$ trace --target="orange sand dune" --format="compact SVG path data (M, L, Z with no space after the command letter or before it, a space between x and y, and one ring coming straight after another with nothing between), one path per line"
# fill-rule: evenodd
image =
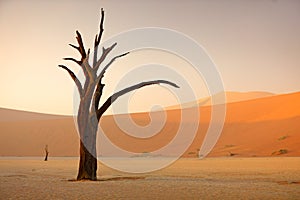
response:
M289 94L272 96L227 104L227 110L226 121L220 139L209 156L227 156L231 155L244 156L300 156L300 92ZM47 114L40 118L40 114L36 114L31 118L26 112L5 110L0 109L0 156L42 156L44 153L44 148L47 143L49 147L50 156L78 156L79 146L79 140L72 117L54 117L47 118ZM147 140L143 139L139 139L129 136L118 127L111 116L105 116L101 122L101 126L108 137L117 145L127 150L139 153L146 152L150 152L164 146L173 139L180 124L180 110L166 110L167 122L161 131ZM197 151L201 146L204 137L210 120L210 106L189 108L191 112L195 109L199 109L201 114L201 120L196 122L200 125L193 143L183 155L187 157L197 157ZM149 113L130 114L137 124L142 125L148 124L150 120ZM186 121L182 122L188 130L189 123L194 123L194 117L191 115ZM160 112L152 113L152 119L154 124L159 123L158 118ZM14 118L12 113L17 113L19 115L29 116L26 118ZM117 118L123 120L128 117L125 115L118 115ZM6 115L10 115L13 120L4 120ZM128 129L130 129L129 125L125 124Z

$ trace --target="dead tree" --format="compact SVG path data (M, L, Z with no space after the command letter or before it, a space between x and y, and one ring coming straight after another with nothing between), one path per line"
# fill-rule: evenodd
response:
M77 178L77 180L81 180L85 179L90 180L97 180L97 164L96 141L99 120L112 103L116 101L121 96L127 93L145 86L156 84L167 84L177 88L179 87L175 84L165 80L157 80L142 82L112 94L100 107L99 102L102 96L102 92L105 85L102 80L107 69L111 66L113 62L129 53L127 52L114 57L104 66L101 65L109 53L116 47L117 43L112 44L110 47L106 48L102 47L102 53L99 59L97 57L99 45L103 34L104 10L101 9L100 29L99 34L96 34L94 42L94 52L92 65L89 64L90 48L86 52L81 35L78 30L76 33L76 38L78 43L78 47L72 44L68 44L77 50L81 54L81 59L77 60L73 58L64 58L64 60L72 61L78 64L82 68L85 78L85 82L82 84L73 72L69 68L64 65L58 65L67 71L77 86L80 97L80 101L78 110L77 121L80 138L80 155L79 168ZM99 76L97 72L101 69Z
M49 152L48 149L48 145L46 145L45 148L45 156L44 161L47 161L48 160L48 156Z

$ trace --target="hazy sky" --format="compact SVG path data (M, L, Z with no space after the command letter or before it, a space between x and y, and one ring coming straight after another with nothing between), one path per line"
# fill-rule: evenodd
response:
M300 90L300 1L296 0L226 1L202 1L198 0L182 1L169 0L163 1L156 0L150 1L142 0L112 1L90 1L56 0L51 1L17 0L0 0L0 67L1 71L0 76L1 83L0 88L0 107L4 107L50 113L72 114L74 84L66 72L58 68L57 64L67 64L61 59L67 56L78 57L78 53L68 46L68 43L76 44L75 35L75 30L80 30L84 38L86 48L92 46L94 36L98 31L101 6L105 9L105 29L103 41L118 33L135 28L150 27L160 27L172 29L183 33L191 37L204 47L217 66L224 83L225 91L267 91L275 93L286 93ZM116 82L119 76L129 68L129 63L143 64L143 56L137 54L123 60L127 64L122 66L122 60L118 61L107 74L112 78L105 82ZM144 102L137 100L133 107L143 107L142 103L157 103L161 101L168 102L168 98L172 99L171 95L166 94L164 99L154 98L153 91L163 95L163 90L157 86L137 92L134 98L141 99L150 94L153 98ZM78 72L78 68L71 64L73 71ZM206 96L202 93L196 97ZM174 61L178 58L169 58ZM158 56L161 60L164 56ZM110 90L108 86L107 96Z

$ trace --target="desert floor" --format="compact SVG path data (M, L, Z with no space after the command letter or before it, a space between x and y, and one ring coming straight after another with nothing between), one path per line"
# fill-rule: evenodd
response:
M181 159L177 161L168 167L155 172L144 174L128 174L113 170L100 164L99 165L98 177L100 181L71 181L76 177L78 162L77 158L51 158L46 162L37 159L23 158L9 158L1 157L0 162L0 199L300 199L300 157L233 158L208 158L201 160L189 158Z

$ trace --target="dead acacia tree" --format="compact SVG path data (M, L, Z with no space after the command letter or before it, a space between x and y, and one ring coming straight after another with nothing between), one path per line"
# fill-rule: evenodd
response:
M72 61L78 64L82 68L85 78L85 82L82 84L73 72L69 68L64 65L58 65L67 71L75 83L77 87L80 97L80 101L78 110L77 121L80 138L80 155L79 168L77 178L77 180L81 180L85 179L92 180L97 180L97 164L96 141L99 120L112 103L116 101L121 96L127 93L145 86L156 84L167 84L178 88L177 84L164 80L157 80L142 82L112 94L100 107L99 102L102 96L102 92L105 85L102 80L107 69L111 66L113 62L129 53L127 52L114 57L104 66L101 65L111 51L116 47L117 43L112 44L110 47L106 48L102 47L102 54L98 60L98 48L103 34L104 10L101 8L100 32L95 36L94 45L94 52L92 65L89 64L90 48L86 52L81 35L78 30L76 31L78 46L72 44L68 44L77 50L81 54L81 59L77 60L73 58L64 58L64 60ZM96 72L101 69L100 73Z
M45 156L44 161L47 161L48 159L49 152L48 149L48 145L46 145L45 148Z

